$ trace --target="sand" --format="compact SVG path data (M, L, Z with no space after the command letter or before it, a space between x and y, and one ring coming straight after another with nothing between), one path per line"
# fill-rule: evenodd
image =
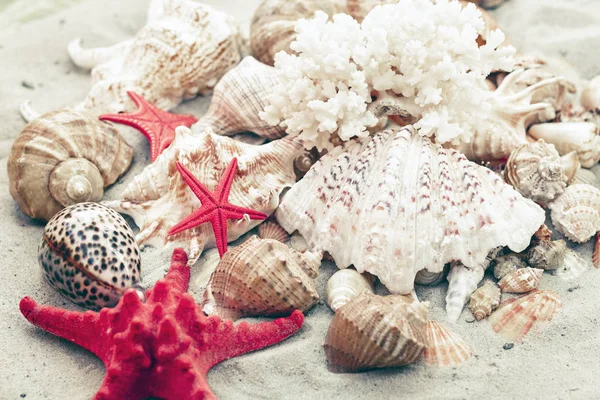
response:
M453 368L433 368L420 363L404 368L356 374L336 374L328 371L322 346L332 313L323 302L308 312L302 332L277 346L226 361L212 369L208 375L209 384L219 398L318 399L334 398L357 399L417 398L421 399L504 398L598 398L600 394L596 370L600 356L600 337L597 333L600 303L600 271L589 271L577 281L566 282L545 274L540 287L557 291L564 302L564 308L554 320L535 329L520 343L508 350L503 349L505 341L494 333L487 322L474 323L467 309L452 328L472 346L474 357L463 365ZM66 56L65 47L71 38L82 36L86 45L106 45L129 37L143 25L148 0L88 0L40 19L0 30L0 243L3 261L0 294L0 399L90 399L99 387L104 375L102 363L89 352L30 325L19 313L18 302L25 295L33 296L40 303L76 309L44 283L37 261L37 248L43 226L24 216L8 193L6 162L11 143L25 125L18 113L18 105L29 98L38 111L47 111L75 103L85 95L89 86L89 73L75 67ZM514 43L523 52L538 51L570 63L587 79L600 72L600 2L596 0L512 0L493 13ZM129 128L122 128L123 137L136 148L134 167L105 195L110 199L116 197L126 183L148 163L148 145L140 134ZM144 279L149 286L167 270L169 255L148 247L143 253ZM446 284L433 288L418 288L419 297L432 303L431 317L443 320ZM258 1L208 1L229 12L247 25ZM182 104L175 111L202 115L209 103L206 97ZM193 270L192 292L197 298L208 270L198 265ZM324 263L318 281L320 294L324 294L324 285L336 266ZM590 243L579 247L582 253L589 258L591 247ZM215 259L214 250L206 258Z

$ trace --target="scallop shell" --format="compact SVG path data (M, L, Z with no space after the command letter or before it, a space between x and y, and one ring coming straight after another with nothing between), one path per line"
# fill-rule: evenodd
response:
M340 269L353 265L360 272L367 271L377 276L392 293L405 294L412 291L416 273L425 268L431 272L440 272L449 261L458 260L471 267L484 263L489 252L498 246L507 245L515 251L523 251L528 245L531 237L544 221L544 211L532 202L523 198L489 169L467 161L464 156L452 149L447 150L416 134L413 126L400 129L394 128L383 131L369 138L350 141L326 154L312 167L305 177L288 191L276 213L276 217L281 226L289 232L297 230L306 239L311 251L329 251Z
M527 293L537 288L543 274L544 269L532 268L529 267L525 268L521 268L506 275L497 283L503 293Z
M587 184L595 187L600 189L600 181L596 175L591 170L584 168L579 168L574 175L573 179L568 184Z
M562 156L576 150L582 167L587 168L593 167L600 159L600 138L597 125L591 122L561 122L559 123L550 123L533 125L527 133L536 139L544 139L546 142L554 144L556 148Z
M600 190L592 186L584 184L576 184L568 186L564 193L551 203L549 205L553 225L564 235L572 241L580 243L585 242L593 236L600 230Z
M435 321L429 321L426 325L425 329L427 340L427 344L423 353L423 357L426 364L440 366L455 366L460 364L469 359L472 355L472 351L466 342L457 334L453 332L443 325Z
M563 161L553 145L546 144L543 139L538 141L524 145L513 151L509 158L504 171L504 176L505 180L519 191L522 195L535 201L548 202L564 192L568 179L563 165ZM576 159L576 168L579 163ZM571 158L566 158L566 160L571 160Z
M280 242L269 239L262 239L254 236L242 244L230 250L224 255L211 278L204 294L203 311L208 314L218 314L221 318L234 320L250 316L266 316L270 317L285 316L298 309L304 312L313 306L320 299L313 279L318 275L321 258L311 253L301 253Z
M545 290L535 290L525 296L515 299L514 298L504 301L500 306L489 318L490 323L494 331L499 334L506 340L512 342L520 341L529 331L536 322L550 321L562 307L562 302L556 292Z
M120 136L117 130L110 125L80 112L65 109L45 114L26 125L20 135L13 144L8 163L9 188L12 196L19 204L24 214L37 219L48 220L64 207L77 203L102 200L104 188L114 183L128 168L132 160L133 150Z
M141 262L139 250L134 240L133 232L125 220L116 212L99 204L93 203L80 203L63 209L50 220L44 230L38 252L38 259L46 280L49 284L66 298L83 307L97 310L103 307L113 307L128 288L140 283L140 268Z
M336 370L353 372L376 368L395 367L407 365L416 362L421 355L427 343L425 328L427 321L429 303L409 302L401 296L379 296L368 293L363 293L338 309L330 325L324 346L326 356L331 367Z
M238 65L229 71L222 77L214 88L210 106L206 114L193 126L191 130L202 132L209 126L216 134L230 136L236 133L248 131L268 139L276 139L285 136L285 131L279 127L267 124L258 115L268 105L267 96L278 83L277 75L274 68L264 64L249 56L243 59Z
M515 254L508 254L495 258L492 263L493 267L493 273L496 279L501 279L505 276L515 271L520 268L528 267L519 256Z
M563 261L558 269L554 270L553 274L561 279L566 280L572 280L577 278L583 274L586 271L592 267L592 264L589 259L583 257L575 251L571 249L566 249Z
M368 273L362 274L351 268L340 270L334 273L328 280L326 290L326 303L334 312L354 298L364 292L374 294L374 277Z
M563 239L554 241L546 240L541 240L531 247L529 249L527 253L527 261L532 267L547 270L551 270L559 268L562 265L567 247L566 243Z
M135 106L126 93L132 90L160 109L172 109L183 100L193 98L199 93L212 88L221 76L240 61L240 54L238 32L231 17L206 5L190 0L153 0L150 6L147 23L132 39L107 48L83 49L78 38L68 45L69 54L74 63L83 68L92 68L92 87L87 97L79 106L93 111L98 114L110 112L135 111Z
M581 104L586 110L596 111L600 109L600 76L596 76L586 85L581 94L580 100Z
M488 316L499 306L501 297L501 290L492 280L486 280L483 285L471 294L470 299L469 308L476 320L482 320Z
M269 239L276 240L282 243L286 243L290 239L290 235L274 220L267 220L259 225L258 230L258 234L261 239Z
M159 248L167 244L189 248L189 265L193 265L205 247L214 247L215 241L210 224L205 224L169 237L168 232L172 227L199 207L200 203L178 172L175 165L179 162L210 190L214 190L218 181L233 158L238 158L238 169L229 194L229 202L267 214L272 214L279 204L279 196L283 189L294 184L293 160L302 150L303 144L294 138L283 138L261 146L248 145L223 136L215 135L209 130L202 134L192 135L191 130L185 127L177 127L175 140L155 161L134 178L123 194L124 200L104 203L117 211L130 215L141 229L135 240L140 244L146 243ZM260 223L246 218L238 221L228 220L228 241L233 241Z

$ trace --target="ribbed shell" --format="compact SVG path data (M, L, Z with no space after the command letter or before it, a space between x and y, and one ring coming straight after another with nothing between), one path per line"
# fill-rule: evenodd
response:
M597 235L596 238L594 250L593 249L592 261L595 268L600 268L600 235Z
M107 49L82 49L77 40L69 46L69 53L76 65L91 68L93 85L87 97L79 106L98 113L132 111L136 108L125 93L132 90L160 109L172 109L185 99L193 98L199 93L212 88L221 76L240 61L240 51L238 47L238 31L230 16L209 6L190 0L164 0L156 2L161 7L150 9L147 23L132 39Z
M593 236L600 230L600 189L584 184L576 184L567 187L564 193L555 200L549 205L553 225L564 235L572 241L580 243L585 242Z
M367 273L361 274L354 269L348 268L349 269L340 270L334 273L328 280L326 288L326 303L334 312L349 301L364 292L374 294L374 277Z
M37 219L48 220L64 207L78 202L99 201L103 195L103 188L113 184L128 168L132 160L133 150L120 136L117 130L110 125L77 111L65 109L45 114L26 125L20 135L13 144L8 163L9 188L12 196L19 204L26 215Z
M459 262L453 262L450 267L450 271L447 277L449 283L446 298L445 296L447 317L449 322L453 322L457 321L461 314L465 305L469 299L471 294L477 289L478 285L484 277L485 268L482 266L476 266L473 268L468 268L463 264Z
M535 268L540 268L546 270L552 270L558 268L562 265L567 247L566 242L561 239L556 241L545 240L541 240L531 247L529 249L527 253L527 260L530 265Z
M285 243L290 239L290 235L276 222L271 220L269 220L260 224L258 228L258 234L261 239L271 239L276 240L280 242Z
M402 366L416 362L421 355L427 343L425 332L429 303L409 303L401 296L389 296L383 297L367 293L363 293L338 309L330 325L324 346L326 356L332 369L340 371L354 372L376 368L395 367Z
M467 266L481 265L490 251L498 246L506 245L516 251L525 250L533 234L544 221L544 211L529 200L523 198L489 169L470 162L461 154L454 150L447 150L416 134L413 127L387 129L369 138L350 141L326 154L312 167L305 177L288 191L276 213L277 220L289 233L298 230L307 241L312 251L328 251L341 269L353 264L359 272L367 271L375 275L394 293L406 294L412 290L416 273L424 267L431 272L439 272L451 260L460 260Z
M563 192L566 186L568 179L563 167L561 157L553 145L546 144L542 139L535 142L524 145L513 151L508 159L504 173L505 180L519 191L522 195L535 201L547 202L552 200Z
M295 182L293 160L302 150L302 144L294 138L283 138L261 146L248 145L223 136L215 135L209 130L202 134L193 134L187 127L177 127L175 140L157 159L154 163L145 168L130 184L123 195L124 201L112 201L105 204L132 217L141 230L136 239L140 244L145 243L158 247L170 244L188 248L190 266L194 263L204 248L214 246L215 242L211 225L207 223L175 235L166 234L172 227L200 207L200 202L177 171L176 162L180 163L212 192L234 156L238 159L238 166L228 198L230 203L268 214L272 213L278 206L280 193ZM228 220L228 241L232 241L256 226L260 221L239 220Z
M311 253L300 253L277 241L254 236L242 244L230 250L224 255L216 269L211 276L208 286L204 294L203 311L208 314L218 314L221 318L235 320L242 317L255 316L275 317L290 315L296 308L304 312L313 306L320 299L314 281L320 266L320 258Z
M466 342L457 334L453 332L439 322L433 321L429 321L425 328L427 340L427 344L424 350L423 355L424 361L429 365L442 366L455 366L460 364L469 359L472 355L472 351Z
M493 271L495 278L500 280L506 275L515 271L519 268L523 268L527 267L527 266L520 257L515 254L509 254L502 256L498 257L492 261Z
M529 129L528 134L536 139L544 139L546 142L554 144L557 150L562 156L576 150L582 167L587 168L593 167L600 159L600 137L598 134L598 126L592 122L559 122L553 123L538 124L534 125Z
M436 272L430 272L425 269L418 271L415 277L415 284L425 285L432 286L436 285L442 282L446 276L448 268L446 268L442 271Z
M504 301L500 306L489 318L490 323L494 331L499 334L506 340L512 342L520 341L529 331L536 322L550 321L560 309L562 306L562 302L556 292L545 290L536 290L527 295L514 300L514 298Z
M600 182L594 172L588 169L584 168L579 168L575 173L573 179L569 183L569 185L576 184L587 184L595 187L600 189Z
M492 280L486 280L483 285L476 290L470 297L469 308L476 320L482 320L488 316L499 306L501 297L501 290Z
M506 275L497 283L503 293L527 293L537 288L541 279L544 270L540 269L527 267L528 268L521 268Z
M564 255L564 259L559 268L554 271L554 275L564 280L572 280L577 278L583 274L586 271L592 267L592 264L589 259L585 258L572 249L566 249Z
M285 136L285 131L278 126L272 126L262 120L258 114L263 111L268 104L267 96L279 82L275 69L258 61L249 55L243 59L238 65L226 73L215 86L210 106L206 114L192 127L193 131L202 131L209 126L218 135L230 136L236 133L248 131L269 139L276 139Z

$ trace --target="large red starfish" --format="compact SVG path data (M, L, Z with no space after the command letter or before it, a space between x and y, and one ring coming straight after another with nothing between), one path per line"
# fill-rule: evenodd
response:
M189 127L198 120L191 115L173 114L162 110L156 107L134 92L128 91L127 93L137 106L139 108L133 113L111 114L104 114L99 116L99 120L105 120L125 124L137 129L147 138L150 143L151 160L154 161L160 154L164 150L170 145L175 136L175 128L181 126L185 126Z
M184 180L201 202L201 207L185 218L173 227L168 233L170 235L176 234L207 222L211 223L215 237L216 245L221 257L227 250L227 219L242 219L246 215L253 220L264 220L269 216L264 213L234 205L228 202L229 193L237 170L237 158L233 158L227 169L218 184L213 193L202 184L179 162L176 163L177 168Z
M232 321L223 321L217 316L206 317L187 290L191 271L186 265L187 257L183 249L176 249L173 254L171 266L165 278L158 281L154 287L146 292L147 299L144 303L132 288L128 290L114 309L104 308L99 312L88 311L84 313L40 305L28 296L22 299L20 305L21 312L30 322L53 334L76 343L97 355L105 363L106 375L94 399L141 399L149 397L157 397L167 399L210 399L215 398L207 383L206 374L212 366L226 359L280 342L298 331L302 326L304 317L298 309L288 317L252 325L243 322L234 326Z

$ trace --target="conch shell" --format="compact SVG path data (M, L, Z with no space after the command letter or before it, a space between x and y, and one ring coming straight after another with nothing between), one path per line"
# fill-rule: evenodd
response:
M326 154L310 169L306 176L288 191L276 213L276 217L281 226L289 232L297 231L303 235L312 251L328 251L340 269L353 265L360 272L367 271L377 276L392 293L406 294L412 291L416 273L425 268L432 273L442 271L445 264L453 260L460 260L466 265L472 267L483 264L491 249L506 245L515 251L522 251L527 247L533 234L544 221L544 211L532 202L522 197L494 173L488 169L470 162L453 149L445 149L416 134L413 126L401 128L393 128L377 133L372 137L350 141Z
M379 296L368 293L363 293L338 309L330 325L324 346L326 356L331 367L335 370L353 372L376 368L395 367L407 365L416 362L421 355L427 343L425 332L425 326L427 322L429 303L414 302L410 303L402 296Z
M9 190L12 196L18 203L25 214L36 219L48 220L63 208L70 205L87 201L94 202L102 200L104 188L114 183L130 166L134 150L122 139L117 130L110 125L77 111L65 109L45 114L26 125L18 138L14 142L8 162Z
M374 277L367 273L361 274L352 268L336 271L329 279L326 288L326 303L334 312L351 300L364 292L374 294Z
M472 355L472 351L466 342L457 334L453 332L439 322L433 321L429 321L425 328L427 339L427 344L423 353L423 357L426 364L438 366L455 366L460 364L469 359Z
M542 269L526 267L518 269L504 276L498 283L498 285L503 293L527 293L537 288L541 279L544 270Z
M152 0L146 25L131 39L107 48L83 49L78 38L69 44L68 53L75 64L83 68L92 68L93 85L87 97L79 106L98 114L132 111L136 108L127 95L127 91L135 92L159 108L167 110L175 107L183 100L193 98L199 93L211 89L221 76L240 61L240 51L238 45L238 32L230 16L206 5L190 0Z
M260 146L249 145L226 137L215 135L208 129L202 134L192 135L191 130L185 127L177 127L175 140L155 161L134 178L123 194L123 201L105 202L107 206L131 216L141 230L136 239L139 245L146 243L157 247L169 244L189 247L189 265L193 265L204 248L216 245L210 224L204 224L189 230L169 236L168 231L200 206L200 202L192 192L176 169L176 162L180 163L210 190L214 190L218 181L233 158L238 158L238 168L229 196L230 203L271 215L279 203L279 196L283 189L294 184L293 160L304 146L297 139L285 138ZM259 223L248 218L227 221L229 242L236 239Z
M556 241L544 240L540 240L534 245L530 247L527 253L527 261L532 267L547 270L551 270L559 268L562 265L567 247L566 242L561 239Z
M253 236L242 244L226 252L211 277L204 295L203 311L209 315L216 314L225 319L237 320L242 317L255 316L275 317L288 315L296 309L304 312L313 306L319 299L314 280L318 274L321 257L309 252L301 253L280 242L269 239L263 239Z
M560 123L552 123L538 124L534 125L529 129L528 134L536 139L543 139L547 142L553 144L561 155L565 155L573 151L577 152L582 167L587 168L593 167L600 159L600 137L598 134L598 127L595 123L589 122L562 122Z
M476 290L470 297L469 308L473 314L474 318L479 321L487 317L499 306L501 297L501 290L492 280L486 280L483 285Z
M216 134L230 136L236 133L249 131L268 139L276 139L285 136L285 131L278 126L269 125L257 116L268 105L267 96L278 83L277 75L273 67L263 64L249 55L243 59L239 64L224 75L214 88L210 106L207 112L191 129L195 132L202 132L209 126Z
M564 235L572 241L579 243L585 242L597 233L600 229L600 189L584 184L576 184L567 187L564 193L551 203L549 205L553 225Z
M524 145L513 151L507 162L504 172L504 179L519 191L522 195L535 201L548 202L563 193L568 181L579 167L579 161L574 151L562 159L553 145L545 143L542 138L536 142ZM571 176L567 176L567 171Z

